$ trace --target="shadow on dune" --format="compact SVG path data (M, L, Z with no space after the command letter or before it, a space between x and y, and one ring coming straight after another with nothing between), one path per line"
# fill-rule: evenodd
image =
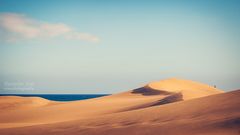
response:
M182 93L171 93L163 91L154 90L152 89L146 88L142 87L144 88L140 88L133 90L132 94L133 93L136 93L148 96L151 95L163 95L167 96L157 101L153 102L147 103L140 105L125 109L120 111L121 112L134 110L146 108L156 106L163 105L176 102L181 101L183 101L183 97Z
M239 133L240 131L240 117L237 117L233 118L227 119L223 121L218 123L221 127L226 128L232 128L239 127Z
M150 106L164 105L165 104L172 103L180 101L183 101L183 97L182 93L175 93L177 94L173 94L164 98L160 100L156 103Z
M173 93L161 90L156 90L146 87L140 87L142 88L138 88L131 91L133 92L130 93L137 94L141 94L145 96L158 95L168 95Z

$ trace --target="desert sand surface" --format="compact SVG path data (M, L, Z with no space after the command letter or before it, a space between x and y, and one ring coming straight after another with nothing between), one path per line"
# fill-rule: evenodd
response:
M187 80L173 78L171 79L163 80L150 83L142 87L136 89L121 93L98 98L78 101L64 102L57 102L35 97L16 97L12 96L0 97L0 134L6 135L33 134L40 135L44 134L49 135L53 134L66 135L70 134L89 135L120 135L124 134L135 135L160 135L158 134L170 135L197 134L202 135L206 134L213 135L240 135L240 90L224 93L223 91L204 84Z

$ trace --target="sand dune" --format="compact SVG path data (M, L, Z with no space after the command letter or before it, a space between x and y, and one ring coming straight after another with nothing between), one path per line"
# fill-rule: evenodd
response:
M157 82L153 82L147 85L146 87L151 88L149 89L159 90L176 93L180 93L183 95L183 99L186 100L195 98L202 97L214 94L222 93L223 91L207 85L205 84L200 83L188 80L185 80L173 78L171 79L164 80Z
M73 134L90 135L110 134L108 135L133 134L141 135L150 134L158 134L162 133L171 135L182 134L239 134L238 130L240 125L240 110L238 106L240 103L239 98L240 94L240 90L234 92L224 93L222 91L204 84L186 80L174 79L168 79L162 81L150 83L143 87L125 92L117 94L93 99L70 102L54 102L39 98L0 97L0 102L0 134L28 134L34 131L34 134Z

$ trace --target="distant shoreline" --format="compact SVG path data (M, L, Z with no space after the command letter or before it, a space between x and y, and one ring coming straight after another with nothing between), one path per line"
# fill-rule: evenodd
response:
M0 98L2 96L15 96L30 97L39 97L50 100L57 101L71 101L82 100L94 98L110 95L111 94L0 94Z

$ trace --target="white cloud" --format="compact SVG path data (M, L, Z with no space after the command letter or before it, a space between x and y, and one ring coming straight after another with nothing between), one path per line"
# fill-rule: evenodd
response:
M1 13L0 16L0 29L1 35L5 35L5 40L12 41L14 41L20 39L26 39L53 38L62 37L66 39L83 40L93 42L98 42L100 38L96 36L91 34L79 32L74 30L74 29L67 25L62 23L54 23L56 24L39 21L26 17L25 15L12 13Z

